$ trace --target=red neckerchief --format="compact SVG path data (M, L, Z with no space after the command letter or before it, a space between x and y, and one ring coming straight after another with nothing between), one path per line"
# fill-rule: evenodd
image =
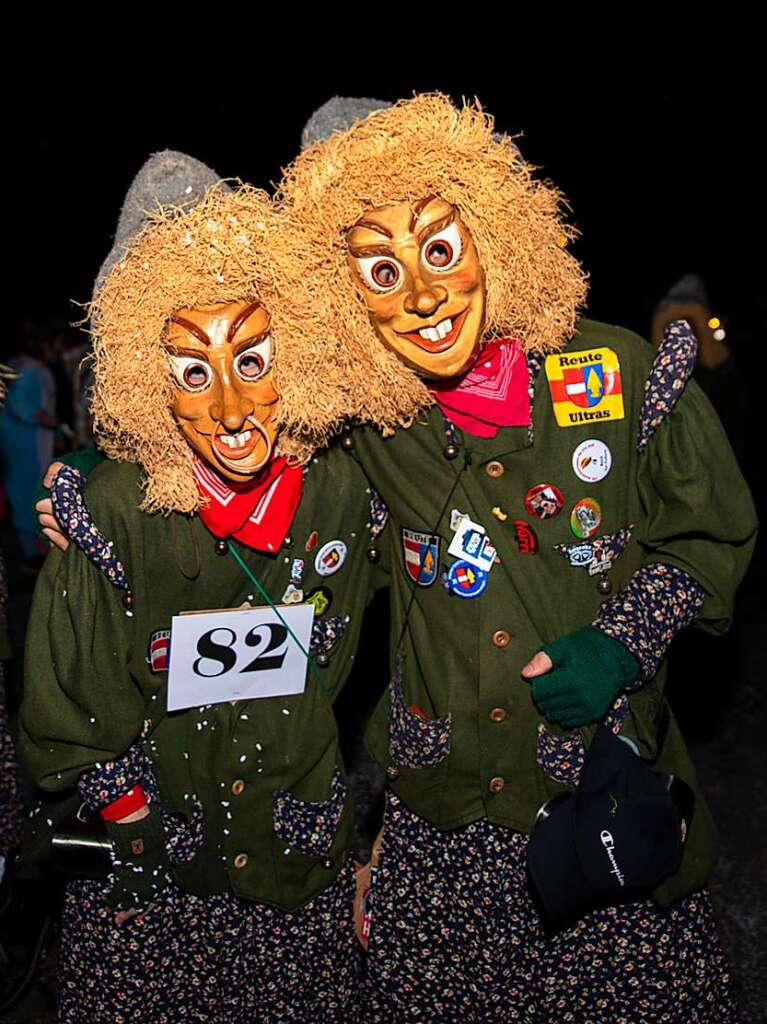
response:
M435 400L449 420L467 433L481 437L494 438L501 427L529 425L531 413L528 387L529 373L520 342L514 338L489 341L477 354L469 370L462 375L458 382L434 383L430 385Z
M247 546L259 551L277 552L290 528L301 498L303 473L302 468L287 465L285 458L275 458L264 468L256 479L242 484L235 484L224 480L207 465L195 457L194 471L200 493L208 498L208 503L200 509L200 516L207 529L215 536L221 538L233 537Z

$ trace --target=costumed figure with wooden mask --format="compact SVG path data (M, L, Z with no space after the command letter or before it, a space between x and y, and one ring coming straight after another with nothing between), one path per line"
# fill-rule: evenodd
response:
M144 198L149 220L112 255L97 285L90 311L94 343L94 413L97 441L109 459L90 473L86 490L78 472L65 467L52 482L53 511L74 543L50 553L37 586L28 634L26 693L21 718L22 751L37 783L55 796L70 788L81 817L103 820L112 847L109 879L79 878L68 886L63 918L61 1020L345 1021L360 962L352 919L354 877L348 854L353 820L331 706L352 664L363 610L378 582L382 567L368 556L382 541L387 513L354 462L336 445L314 459L351 410L345 384L348 356L324 331L328 289L320 271L304 274L302 238L263 193L248 187L210 187L211 172L201 168L202 188L182 190L175 206L156 207ZM182 612L235 609L245 625L208 630L207 644L178 632ZM179 657L207 688L193 703L169 699L169 669ZM39 848L56 836L50 802L34 816ZM141 173L153 185L162 159L189 159L161 153ZM287 678L280 667L298 655L300 671Z
M390 511L394 676L366 737L389 782L382 848L374 884L363 1020L373 1022L563 1020L733 1020L728 978L705 888L716 855L713 824L665 695L665 652L676 633L690 625L722 633L730 621L734 591L753 551L756 523L753 504L719 425L691 376L696 342L686 322L670 324L658 353L630 332L582 318L585 276L567 246L575 231L564 221L562 196L528 166L476 102L457 107L441 95L425 95L370 114L351 127L314 142L285 172L280 195L336 274L330 330L358 360L353 380L380 381L358 403L357 419L381 420L370 394L411 395L430 409L389 436L374 428L354 431L352 451ZM553 801L577 794L594 739L618 736L643 769L681 780L695 796L693 817L671 809L673 857L639 885L620 843L602 847L596 880L570 868L558 843L542 846ZM604 801L628 829L636 823L631 803Z

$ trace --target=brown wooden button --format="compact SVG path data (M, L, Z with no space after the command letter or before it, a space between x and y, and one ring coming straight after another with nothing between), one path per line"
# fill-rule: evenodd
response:
M133 855L138 856L142 855L144 851L144 843L143 839L139 838L131 841L131 848Z
M393 781L399 778L400 772L398 768L394 765L386 766L385 774L388 779Z
M489 461L485 467L487 475L493 478L501 477L505 471L503 464L497 460Z
M238 779L232 784L231 789L232 793L238 796L242 794L246 786L244 780Z
M489 791L494 794L499 794L505 789L505 780L501 777L495 777L490 780L488 787Z
M248 858L247 854L241 853L234 858L234 864L235 868L240 869L244 868L248 862Z
M503 649L509 645L511 637L508 631L503 629L499 629L494 632L492 636L492 643L497 647Z
M497 707L490 710L489 716L492 721L498 723L504 722L508 718L508 713L503 707Z

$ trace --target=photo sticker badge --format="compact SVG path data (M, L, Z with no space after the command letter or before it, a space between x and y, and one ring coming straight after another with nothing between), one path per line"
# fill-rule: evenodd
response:
M557 424L562 428L616 420L624 418L620 365L616 353L611 349L605 347L577 352L551 354L546 359L545 368Z

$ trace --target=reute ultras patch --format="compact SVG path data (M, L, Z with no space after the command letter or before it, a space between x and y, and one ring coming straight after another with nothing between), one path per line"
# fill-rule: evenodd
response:
M611 349L604 347L577 352L557 353L546 357L545 368L557 423L562 428L621 419L624 417L620 364L616 353Z

